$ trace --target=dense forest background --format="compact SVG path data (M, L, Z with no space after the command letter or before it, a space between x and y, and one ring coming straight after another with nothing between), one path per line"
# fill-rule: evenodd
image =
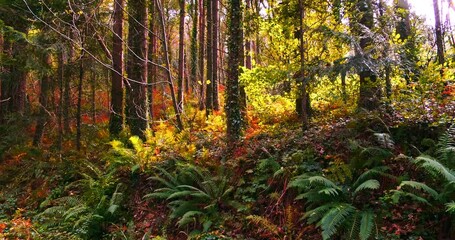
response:
M450 0L432 0L431 21L415 14L411 7L418 0L280 0L0 0L0 238L7 239L455 239L455 40L451 14L455 14L455 3Z

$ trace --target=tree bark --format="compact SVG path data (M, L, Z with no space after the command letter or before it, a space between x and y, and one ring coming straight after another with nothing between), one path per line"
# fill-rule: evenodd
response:
M150 41L149 52L149 58L151 62L149 65L150 74L149 75L148 100L149 108L149 118L150 124L153 124L154 108L153 110L154 100L154 90L156 89L157 77L158 72L156 64L158 60L157 54L158 50L157 33L157 17L156 4L155 0L150 0L150 13L151 17L149 25L150 32L149 37Z
M206 15L207 23L207 45L206 43L207 51L207 71L206 94L206 101L205 105L206 109L206 116L212 115L211 114L213 110L213 51L213 46L212 48L213 40L213 21L212 12L213 10L212 5L215 0L207 0L207 17Z
M115 0L114 5L114 11L113 40L113 48L112 55L113 69L111 77L112 79L111 87L110 116L109 129L111 136L117 136L121 132L123 123L123 64L123 16L124 0Z
M219 83L218 76L218 33L219 35L218 26L218 0L212 0L212 55L212 74L213 90L212 88L213 94L213 108L215 111L219 111L220 106L219 105L219 98L218 87Z
M437 50L438 64L443 65L445 61L444 56L443 36L440 13L439 6L439 0L433 0L433 4L435 19L435 28L436 42ZM442 75L442 71L441 69L441 73Z
M33 146L37 146L40 144L48 117L47 111L48 105L49 86L51 81L49 73L45 73L41 78L40 85L40 94L39 99L40 109L33 140ZM46 68L51 68L52 61L50 52L46 52L44 57Z
M76 147L77 151L81 151L81 139L82 129L81 131L82 124L81 120L82 110L82 98L83 86L84 70L84 66L83 64L84 60L83 56L84 56L83 51L81 51L81 55L79 61L79 68L78 95L77 102L76 123L76 138L75 143L76 141Z
M178 70L178 91L177 98L179 110L181 112L183 112L184 92L184 38L184 34L185 8L185 0L179 0L180 9L179 18L179 49Z
M199 6L198 0L194 0L193 3L192 21L193 19L191 35L190 58L190 84L194 94L194 89L198 86L197 82L198 60L198 45L197 41L198 37L198 21L199 23L198 12Z
M301 106L302 108L302 129L305 131L307 128L308 130L309 118L308 114L309 110L307 104L306 104L308 100L307 87L307 82L305 70L305 48L304 29L304 25L303 21L305 16L305 10L303 4L303 0L299 0L299 9L300 37L300 45L299 49L300 57L300 64L301 78L300 82L301 86L300 92L301 96L300 98L302 102Z
M227 127L227 135L228 145L232 145L238 142L241 134L242 120L240 109L239 88L239 69L241 58L241 48L243 48L242 29L242 13L240 0L229 0L228 3L228 57L228 68L226 92L226 103L225 107Z
M128 39L129 51L127 63L127 74L129 79L128 81L126 98L127 122L130 128L131 134L138 136L144 139L145 135L144 133L147 127L147 108L146 103L148 67L148 48L147 37L148 33L147 29L148 23L148 9L147 0L128 1L129 17L128 22L129 26L128 33Z
M378 108L380 103L381 95L381 90L378 84L377 79L377 75L365 64L359 68L361 68L359 73L360 81L360 89L358 107L363 108L367 110L374 110ZM362 0L357 3L357 12L360 16L359 24L369 29L373 29L374 25L373 5L371 0ZM360 47L362 52L356 54L361 54L365 61L370 59L369 53L367 52L373 43L373 42L370 36L362 36L360 40ZM363 33L359 26L355 26L354 30L357 35L361 36Z
M204 90L206 85L204 75L204 58L205 50L204 46L205 34L205 11L206 7L203 4L209 0L197 0L199 3L200 8L199 15L199 53L199 77L198 75L199 83L199 108L201 111L204 110L205 106Z
M159 15L162 33L162 37L163 43L162 41L163 50L165 58L166 66L166 71L167 79L169 86L174 109L176 116L177 127L180 132L184 129L183 123L181 119L181 113L178 106L177 100L175 94L174 85L170 68L170 63L168 45L167 35L165 29L163 11L160 0L156 0L157 6L157 10L159 11Z

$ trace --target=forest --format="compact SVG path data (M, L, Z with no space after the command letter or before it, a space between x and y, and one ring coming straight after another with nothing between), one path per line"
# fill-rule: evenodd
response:
M455 28L455 1L445 0L0 0L0 239L95 239L143 240L216 239L278 240L307 239L362 240L375 239L446 240L455 239Z

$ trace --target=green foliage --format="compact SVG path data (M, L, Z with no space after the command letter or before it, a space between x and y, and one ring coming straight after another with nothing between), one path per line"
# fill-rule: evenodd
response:
M437 145L437 151L438 157L436 158L426 155L422 155L411 161L415 164L415 165L424 170L430 178L427 178L425 182L411 181L402 181L397 190L392 190L392 195L391 197L394 203L398 203L402 197L407 197L414 201L424 203L429 205L434 204L444 204L447 208L447 212L453 212L453 205L452 200L455 195L455 173L453 169L448 167L444 163L451 165L455 159L453 153L453 145L455 137L453 133L455 127L451 126L441 137ZM434 184L434 187L430 187L430 184ZM411 191L405 189L407 189L413 190Z
M297 200L302 199L306 199L307 210L304 217L309 224L316 223L322 230L322 235L323 239L330 239L336 235L349 236L349 239L368 239L373 233L373 227L376 225L375 220L379 211L370 200L369 204L364 204L364 202L359 202L362 197L372 193L380 188L380 182L375 177L392 176L386 173L387 168L383 167L377 167L365 171L356 178L355 181L348 181L341 183L337 183L323 176L303 174L296 177L290 182L289 187L299 189L301 193L296 198Z
M239 206L232 198L233 187L229 185L228 176L221 171L217 174L212 174L206 170L193 165L185 164L180 164L175 171L175 173L171 173L162 168L157 167L158 172L156 176L149 179L163 186L156 189L151 193L144 195L145 198L161 199L166 200L171 211L170 218L177 219L177 226L183 227L191 223L199 223L205 233L206 232L224 221L220 215L222 209Z
M241 83L242 83L249 98L249 105L253 108L255 113L265 122L276 122L282 119L295 109L295 104L292 99L289 92L286 93L287 90L283 89L285 85L291 85L292 80L291 78L292 70L273 65L270 65L266 67L257 67L250 70L245 69L240 78Z
M45 209L36 216L36 220L40 222L40 232L51 235L66 232L84 239L90 239L103 237L105 224L117 221L121 217L120 210L123 199L122 184L118 183L115 170L106 171L87 161L84 161L79 171L82 178L67 185L65 189L66 195L54 198L52 195L42 203L40 207Z

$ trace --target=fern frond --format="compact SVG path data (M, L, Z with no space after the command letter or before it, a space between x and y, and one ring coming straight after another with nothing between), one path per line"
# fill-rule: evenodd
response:
M182 227L192 222L198 221L197 220L197 216L203 215L203 212L199 211L188 211L183 215L177 223L179 227Z
M321 226L322 230L322 235L323 239L329 239L340 229L338 229L346 219L347 218L356 211L356 208L350 204L344 203L332 207L330 211L328 211L320 221L319 224Z
M348 239L355 239L359 232L359 219L360 219L359 215L360 215L358 211L357 210L353 217L352 223L349 230Z
M362 212L361 217L360 229L359 236L361 240L367 240L371 235L373 229L374 223L374 218L375 218L374 214L371 210L367 210Z
M387 173L387 172L389 169L388 167L384 166L379 166L381 167L376 167L368 170L364 172L358 177L356 181L353 185L355 187L359 185L361 183L372 178L380 176L385 177L392 179L393 179L396 177L392 175Z
M419 165L426 170L433 174L436 173L443 177L448 181L451 182L455 181L455 175L452 171L436 160L429 156L422 155L424 156L422 156L417 157L414 161L415 163Z
M307 219L308 224L312 224L320 220L333 206L339 204L337 203L331 203L329 204L325 204L316 208L313 209L306 212L302 218L303 219Z
M335 183L328 179L322 176L314 176L307 178L308 183L313 185L314 184L321 184L326 187L330 187L332 188L339 189L339 188Z
M395 204L399 202L402 197L408 197L412 199L413 201L418 202L432 206L431 205L426 198L424 198L412 193L406 192L399 190L392 190L391 192L393 193L391 198Z
M250 215L246 217L246 219L258 226L265 229L271 233L278 235L279 233L279 229L276 225L266 218L261 216L255 215Z
M87 206L83 205L80 205L73 207L64 212L63 216L65 217L64 220L67 221L71 218L74 217L76 217L83 214L83 213L87 212L88 209Z
M371 180L368 180L359 185L355 190L354 193L357 193L363 190L367 189L374 190L379 188L380 186L380 185L379 181L374 179L369 179Z
M424 183L413 181L403 181L400 185L401 188L405 187L409 187L414 189L423 191L427 193L435 199L439 198L438 197L438 193L433 189Z
M339 189L334 188L330 187L326 188L325 188L318 191L318 193L323 194L334 196L338 195L339 193Z
M452 214L455 214L455 203L453 200L452 202L446 203L446 211Z

